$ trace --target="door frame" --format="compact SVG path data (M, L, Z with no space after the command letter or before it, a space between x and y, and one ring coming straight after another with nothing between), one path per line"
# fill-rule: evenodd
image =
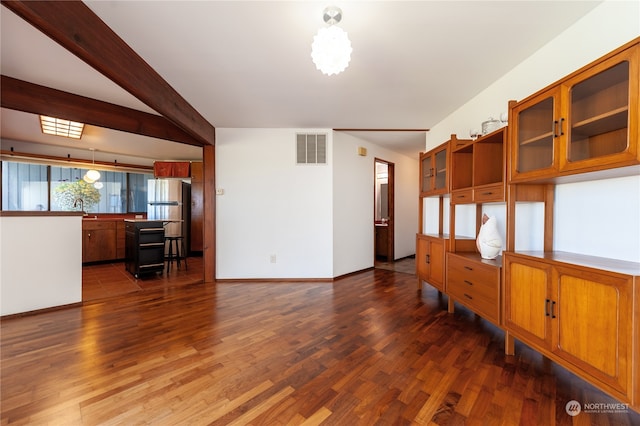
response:
M388 224L387 255L387 261L392 263L395 259L395 243L394 245L395 234L395 164L386 160L376 157L375 156L373 165L374 179L374 186L373 191L374 201L373 205L374 209L373 238L374 242L373 247L373 258L375 264L376 256L376 246L375 242L376 234L375 226L376 198L376 164L381 163L386 164L388 168L388 194L387 199L389 219Z

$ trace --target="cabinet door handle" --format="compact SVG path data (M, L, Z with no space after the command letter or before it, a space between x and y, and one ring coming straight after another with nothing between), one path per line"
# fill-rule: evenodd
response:
M429 264L430 264L430 256L428 253L425 258L426 263Z
M464 296L469 299L472 300L473 298L473 297L465 293L464 292Z
M552 319L556 318L555 311L555 307L556 303L555 301L551 301L551 317Z
M545 304L544 308L545 312L545 317L548 317L549 315L549 304L550 300L549 299L545 299Z
M91 237L91 233L88 233L87 236L89 239Z
M560 136L564 135L563 126L563 124L565 120L564 118L561 118L559 124L559 132Z
M468 285L473 286L473 283L467 280L464 280L464 284L465 283Z

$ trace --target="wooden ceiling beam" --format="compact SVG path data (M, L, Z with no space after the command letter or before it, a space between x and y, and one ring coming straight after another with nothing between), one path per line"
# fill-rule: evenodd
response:
M205 119L152 68L87 6L82 1L12 1L2 0L3 5L117 84L188 134L203 144L215 145L215 128Z
M2 75L0 82L0 105L4 108L76 121L96 126L162 139L198 146L205 146L203 142L194 138L163 117L105 102L38 85Z

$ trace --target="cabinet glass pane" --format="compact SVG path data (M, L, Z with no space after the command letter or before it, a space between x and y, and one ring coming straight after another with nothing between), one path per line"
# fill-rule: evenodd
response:
M625 61L620 63L573 86L570 90L571 107L570 116L571 127L569 136L568 155L569 162L599 157L626 151L628 144L627 132L629 104L629 63Z
M426 192L430 190L432 186L432 177L431 158L430 156L423 158L421 165L421 192Z
M436 153L435 156L435 189L441 189L445 188L446 184L446 149Z
M553 148L554 140L553 136L554 110L554 101L553 97L549 97L519 113L518 118L518 142L517 146L518 152L518 172L526 172L551 167L553 162Z

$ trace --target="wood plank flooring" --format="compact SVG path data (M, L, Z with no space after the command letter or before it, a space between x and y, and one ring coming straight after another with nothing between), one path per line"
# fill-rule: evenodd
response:
M146 274L136 278L126 270L124 261L84 265L82 269L82 301L86 302L152 289L175 287L203 281L203 263L201 257L188 257L187 268L183 264L179 269L175 263L169 270L161 273Z
M446 299L429 286L418 292L413 274L375 269L328 283L291 282L198 284L152 288L63 310L5 319L1 323L1 424L60 425L456 425L518 424L523 425L639 425L640 415L627 409L616 413L581 413L572 418L565 411L566 402L611 403L616 401L519 343L514 357L502 353L504 336L500 330L461 307L453 315L446 312Z

